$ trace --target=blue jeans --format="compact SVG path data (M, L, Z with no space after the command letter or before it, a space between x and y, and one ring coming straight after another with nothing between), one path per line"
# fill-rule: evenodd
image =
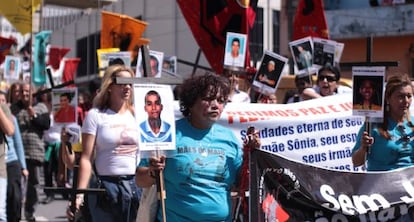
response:
M125 178L119 178L103 176L99 176L99 187L106 190L105 194L92 195L88 198L89 206L96 206L90 208L92 221L97 222L135 222L139 205L142 189L136 186L135 180L135 176L128 176Z
M7 178L3 177L0 177L0 222L7 222L6 208L7 190Z

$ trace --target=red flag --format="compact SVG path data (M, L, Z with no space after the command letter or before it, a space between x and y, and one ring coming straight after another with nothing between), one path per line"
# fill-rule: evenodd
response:
M62 79L62 83L63 83L74 80L76 71L77 71L78 65L81 59L79 58L68 58L64 60L65 64L64 65L64 69ZM70 85L73 87L76 85Z
M15 39L11 38L5 38L0 36L0 64L2 64L4 62L5 58L9 53L10 49L12 45L17 45L17 43Z
M49 58L48 65L52 65L50 66L55 70L59 69L59 67L60 63L63 58L70 50L70 48L62 48L55 46L51 46L49 52Z
M234 32L248 35L250 30L253 26L255 18L255 10L257 6L257 0L251 0L249 5L243 4L244 1L232 0L202 0L198 1L188 0L177 0L181 10L192 32L194 37L207 59L211 67L218 73L223 73L223 66L226 37L226 32ZM245 64L249 65L250 57L249 48L247 44L246 53L246 59Z
M324 12L323 0L300 0L297 9L294 21L293 36L293 40L297 40L308 36L329 39L329 32Z

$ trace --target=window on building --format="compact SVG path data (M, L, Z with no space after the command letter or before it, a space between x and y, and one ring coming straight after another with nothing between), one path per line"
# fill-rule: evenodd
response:
M272 10L272 22L273 28L272 26L273 38L273 52L278 53L280 52L280 19L279 21L280 15L280 11L274 10Z
M264 40L263 35L264 31L263 14L263 8L258 7L256 11L256 15L255 22L254 26L250 32L249 37L250 35L249 41L250 57L251 61L255 64L259 61L261 60L263 53L263 47L264 49L263 42Z
M76 44L77 46L76 53L77 51L77 57L81 59L81 62L79 63L77 75L78 77L83 76L85 76L98 73L98 69L97 56L96 49L100 49L100 35L99 33L95 33L90 35L83 38L78 39Z

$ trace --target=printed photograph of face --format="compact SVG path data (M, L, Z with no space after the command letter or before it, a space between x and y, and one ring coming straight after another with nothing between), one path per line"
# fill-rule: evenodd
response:
M4 73L4 78L8 80L15 80L19 79L20 72L21 68L21 62L19 57L13 56L6 56L5 62Z
M56 90L52 91L52 100L53 112L54 122L57 123L76 123L77 121L77 93L76 89L65 89L63 90Z
M234 67L239 68L244 67L245 63L246 45L247 35L236 33L228 32L226 38L226 43L224 59L224 66L230 68Z
M145 76L144 69L144 65L141 54L139 54L138 58L138 62L139 66L137 66L136 75L138 77L151 77L160 78L162 74L163 64L164 53L162 52L150 50L149 55L149 65L150 65L148 73Z
M382 80L383 82L382 76L354 76L353 100L353 110L369 110L378 111L382 109L383 105L383 87Z

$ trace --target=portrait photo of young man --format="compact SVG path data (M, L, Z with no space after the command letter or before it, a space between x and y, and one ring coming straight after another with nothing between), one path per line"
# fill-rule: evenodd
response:
M160 78L162 74L163 61L164 57L164 52L163 52L151 50L149 52L149 62L150 66L148 71L146 72L148 73L144 73L144 64L143 62L141 53L139 53L138 57L138 61L136 69L136 77L149 77Z
M134 84L134 109L139 131L139 135L138 136L140 144L140 150L143 151L166 150L166 151L175 149L175 124L174 101L174 97L170 86L161 84ZM144 155L148 154L146 151Z
M224 59L224 66L229 69L236 68L242 68L245 66L246 46L247 35L243 34L228 32L226 38L226 43Z

